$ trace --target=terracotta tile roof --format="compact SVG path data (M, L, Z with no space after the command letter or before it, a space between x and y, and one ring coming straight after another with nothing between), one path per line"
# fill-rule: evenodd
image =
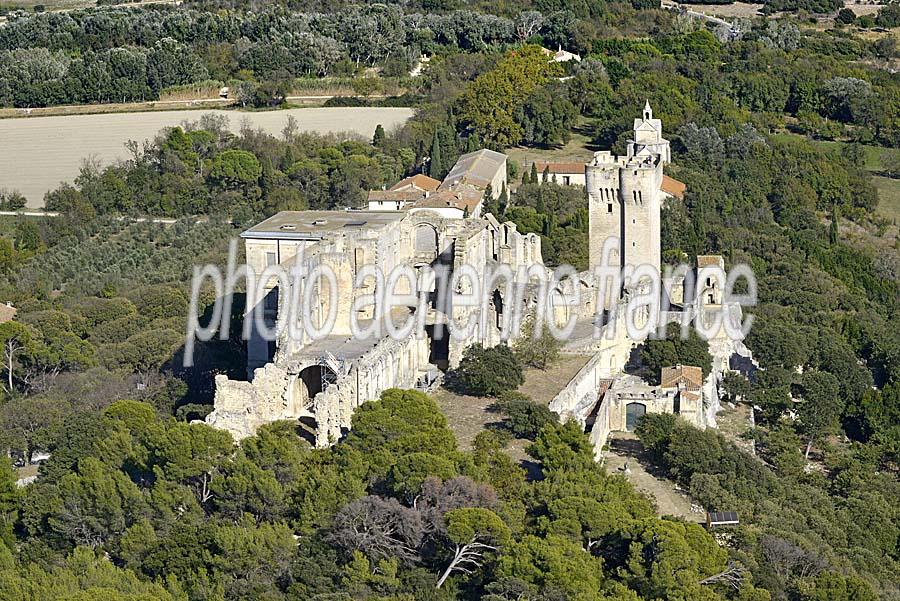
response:
M679 199L683 199L687 188L686 184L668 176L664 175L660 187L663 192Z
M702 371L701 367L677 365L662 368L661 373L661 388L675 388L681 385L687 390L699 390L703 385Z
M401 180L389 189L395 191L411 188L415 188L419 190L431 192L437 190L441 182L440 181L423 174L416 174Z
M697 255L697 267L700 268L714 266L724 267L724 259L722 255Z
M450 207L462 210L468 209L471 215L483 200L483 195L476 189L467 190L458 188L453 190L441 190L430 195L426 198L415 203L412 208L445 208Z
M554 174L585 174L585 162L551 162L535 161L534 164L539 175L543 173L546 168L549 168L549 173Z

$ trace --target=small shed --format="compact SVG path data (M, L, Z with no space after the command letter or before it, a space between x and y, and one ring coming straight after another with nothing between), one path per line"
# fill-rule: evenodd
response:
M706 525L709 530L717 527L738 525L739 521L737 513L733 511L725 511L723 512L707 512L706 519Z

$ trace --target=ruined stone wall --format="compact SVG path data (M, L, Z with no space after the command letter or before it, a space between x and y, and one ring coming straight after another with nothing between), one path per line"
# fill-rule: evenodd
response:
M325 447L336 442L351 425L353 413L364 402L378 398L384 390L391 388L414 388L419 378L428 367L428 341L411 336L403 340L382 339L374 348L354 362L352 370L314 398L314 413L317 424L317 446Z
M259 426L283 419L294 419L302 416L302 410L292 406L288 398L288 393L291 376L287 371L272 362L256 370L252 382L231 380L224 375L216 375L215 382L214 410L207 416L206 421L211 426L228 431L238 440L253 435Z

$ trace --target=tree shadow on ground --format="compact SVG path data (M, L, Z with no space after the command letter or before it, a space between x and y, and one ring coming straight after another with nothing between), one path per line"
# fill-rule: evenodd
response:
M663 468L655 463L650 452L645 449L638 438L614 438L609 441L610 450L618 455L633 458L639 463L647 473L658 479L669 479L669 475L665 472Z

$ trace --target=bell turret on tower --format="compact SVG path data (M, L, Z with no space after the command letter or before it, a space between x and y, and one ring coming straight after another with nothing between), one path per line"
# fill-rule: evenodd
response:
M646 158L656 155L663 164L671 163L669 141L662 137L662 127L661 120L653 118L653 112L648 100L645 104L641 118L636 118L634 122L632 139L628 141L627 152L627 158Z

